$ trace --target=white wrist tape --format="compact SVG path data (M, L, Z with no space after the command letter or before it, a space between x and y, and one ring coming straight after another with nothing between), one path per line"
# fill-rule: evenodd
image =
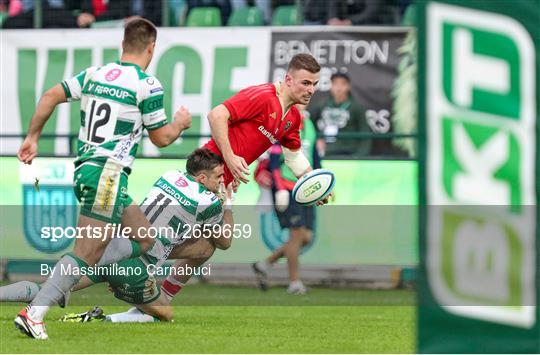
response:
M283 147L282 148L285 159L285 163L292 171L298 178L300 176L311 166L308 160L305 156L300 149L293 151L287 148Z

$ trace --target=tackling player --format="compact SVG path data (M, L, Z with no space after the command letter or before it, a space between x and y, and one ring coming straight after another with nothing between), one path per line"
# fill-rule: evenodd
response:
M176 171L169 171L161 176L150 191L141 207L154 228L171 227L171 240L161 238L153 246L151 250L139 257L127 259L102 269L102 275L91 275L82 277L78 284L74 287L74 291L83 289L99 282L108 282L116 298L136 306L135 310L108 316L107 320L114 322L150 322L156 319L167 321L172 319L172 310L169 297L158 288L154 275L148 272L148 265L161 266L172 251L173 257L197 260L210 258L216 247L224 250L230 247L232 238L220 232L234 225L232 210L232 183L225 191L224 201L220 200L216 194L223 183L224 169L223 161L221 157L205 149L198 149L189 156L186 167L187 173ZM39 288L37 284L26 281L22 281L11 285L0 287L0 301L31 301ZM103 259L119 250L135 244L130 239L114 238L107 247L104 256L97 265L108 264ZM95 318L105 318L98 310L94 309L86 313L66 315L63 321L88 321ZM191 234L194 226L219 225L218 232L204 238L196 238ZM140 274L124 275L131 270L141 270ZM120 273L114 271L121 269L126 272Z
M79 133L78 149L74 175L74 190L81 207L78 225L82 229L81 238L76 239L73 252L62 257L56 265L57 269L76 269L95 265L101 257L110 238L104 240L92 237L86 227L96 230L112 223L130 227L133 231L150 226L144 215L127 193L127 180L144 129L148 130L151 142L160 147L167 146L176 140L182 131L191 126L191 114L183 107L175 113L173 122L168 123L163 106L163 88L156 78L144 72L152 59L156 42L157 30L151 22L140 18L127 22L122 45L123 52L119 62L88 68L76 76L53 87L43 94L32 118L27 135L18 153L19 160L29 165L37 154L39 137L45 124L56 106L67 101L81 101L81 127ZM50 307L58 302L81 278L74 273L66 275L58 273L51 276L45 283L31 304L20 312L15 319L15 326L31 338L48 339L43 320ZM141 245L143 251L149 250L154 240L133 236Z
M295 104L307 105L314 93L319 80L320 66L312 55L303 53L294 56L289 63L287 72L283 82L273 83L254 86L244 89L210 111L208 118L213 138L204 146L218 154L222 155L226 164L225 173L225 184L235 180L247 183L248 166L274 144L280 142L282 146L286 164L297 178L312 170L309 162L300 149L300 130L301 116ZM323 204L329 202L327 198L317 204Z

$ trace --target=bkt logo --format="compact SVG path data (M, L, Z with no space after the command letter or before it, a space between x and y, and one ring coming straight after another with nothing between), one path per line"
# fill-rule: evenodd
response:
M304 197L308 197L315 193L321 189L321 185L320 182L316 182L316 183L308 187L304 192Z
M523 26L513 19L502 15L431 2L427 7L427 58L426 121L428 138L427 165L427 204L431 206L428 212L428 244L427 267L430 286L437 301L449 312L472 318L530 328L535 322L534 298L535 242L535 102L535 50L530 36Z
M515 99L520 98L520 74L523 74L520 67L520 53L516 42L508 35L462 25L445 22L442 26L443 36L443 86L445 95L452 104L464 108L496 115L511 119L520 119L521 103Z

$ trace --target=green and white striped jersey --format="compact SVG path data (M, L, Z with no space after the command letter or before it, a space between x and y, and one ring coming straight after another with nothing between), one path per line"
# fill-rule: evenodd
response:
M147 217L152 227L159 231L161 236L166 238L174 245L181 244L188 237L198 237L197 233L193 235L193 229L207 225L223 224L223 210L221 200L212 192L208 190L189 175L177 170L167 172L160 177L149 192L140 207ZM159 258L150 251L146 254Z
M136 64L116 62L107 64L101 67L92 67L88 68L72 78L61 82L69 102L81 100L81 127L79 133L77 163L98 158L111 158L124 167L131 168L144 128L151 130L159 128L168 123L163 106L163 89L159 81L154 77L147 74Z

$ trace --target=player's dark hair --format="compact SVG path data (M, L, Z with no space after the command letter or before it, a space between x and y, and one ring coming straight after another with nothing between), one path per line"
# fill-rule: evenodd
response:
M330 79L332 83L335 79L340 78L341 78L345 80L349 83L350 83L350 78L347 73L343 72L337 72L333 74L332 74Z
M288 67L288 72L296 71L302 69L306 70L311 73L315 74L319 72L321 68L316 59L311 55L307 53L302 53L294 55L290 61Z
M141 18L137 18L127 22L124 29L123 48L124 52L133 53L140 53L146 49L150 43L155 42L157 37L157 30L155 26L151 21Z
M186 167L187 173L193 176L199 175L198 174L203 171L209 171L213 170L216 166L223 165L224 161L222 157L213 152L208 149L204 148L199 148L189 155L187 160Z

